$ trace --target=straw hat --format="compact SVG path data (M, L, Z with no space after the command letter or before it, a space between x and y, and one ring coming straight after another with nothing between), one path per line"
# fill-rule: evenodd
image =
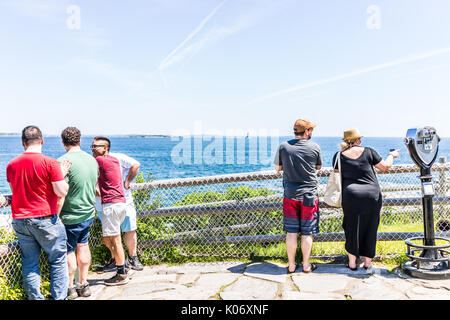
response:
M362 136L357 128L352 128L344 131L344 135L343 140L346 141L350 141L362 138L364 136Z

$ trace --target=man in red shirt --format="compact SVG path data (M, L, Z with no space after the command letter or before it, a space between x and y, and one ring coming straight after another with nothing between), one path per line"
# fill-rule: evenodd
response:
M58 198L66 196L69 187L63 178L70 167L70 163L59 164L57 160L46 156L42 154L43 137L39 128L35 126L28 126L22 130L22 142L25 152L8 163L7 168L7 179L12 191L11 207L13 220L12 225L16 233L21 250L23 284L30 300L45 299L40 291L40 279L39 260L41 248L46 252L50 268L50 289L53 299L65 299L67 295L68 275L66 256L66 235L64 226L58 216L57 208Z
M121 239L121 231L120 227L126 216L126 199L124 191L120 166L118 159L109 155L110 143L110 139L100 136L94 138L91 148L94 156L96 158L99 168L98 186L102 204L102 213L101 217L103 241L111 251L115 258L117 267L117 272L115 276L110 279L105 280L105 285L119 285L126 284L129 280L128 276L129 268L127 269L125 265L125 257Z

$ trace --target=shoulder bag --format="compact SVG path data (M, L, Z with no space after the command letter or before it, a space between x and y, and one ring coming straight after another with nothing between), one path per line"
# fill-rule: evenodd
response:
M328 205L333 207L340 208L341 207L342 193L342 188L341 165L341 159L340 161L341 152L339 152L336 157L336 159L329 177L326 187L324 197L324 202ZM339 172L334 172L334 168L336 167L336 161L338 164L338 168Z

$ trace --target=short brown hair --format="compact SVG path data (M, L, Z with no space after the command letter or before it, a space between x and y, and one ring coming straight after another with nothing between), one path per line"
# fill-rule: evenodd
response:
M36 126L31 125L26 127L22 130L22 140L25 146L27 147L32 144L36 144L41 142L43 137L42 134L41 130Z
M81 134L80 130L74 127L68 127L62 131L61 135L62 141L65 146L76 146L80 145Z
M316 126L316 124L315 124L310 121L306 119L297 119L294 125L294 134L299 135L303 135L305 131L312 128L313 130Z
M109 139L107 137L103 136L97 136L92 140L96 141L101 140L106 141L107 145L106 147L108 152L110 149L111 143Z

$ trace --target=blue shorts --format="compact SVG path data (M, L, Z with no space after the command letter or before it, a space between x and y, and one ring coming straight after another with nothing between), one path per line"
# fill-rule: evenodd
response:
M95 218L92 218L78 224L66 225L65 226L67 237L67 253L70 253L74 251L77 245L83 243L87 243L90 232L90 228Z

